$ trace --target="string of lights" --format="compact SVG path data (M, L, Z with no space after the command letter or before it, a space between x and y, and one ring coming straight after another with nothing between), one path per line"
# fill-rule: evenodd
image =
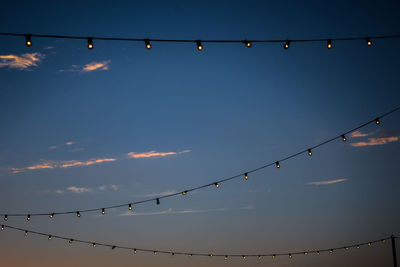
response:
M151 253L155 255L160 254L168 254L172 256L178 255L189 256L216 257L222 257L226 260L229 258L236 258L240 257L244 259L249 258L257 258L259 261L263 258L271 258L273 259L279 256L285 256L291 259L296 255L310 255L312 254L319 255L323 253L332 254L336 251L343 250L348 251L355 248L359 249L362 247L369 247L377 243L385 243L390 240L393 242L400 237L392 235L390 237L386 237L379 239L361 243L352 244L344 246L320 249L307 250L281 253L272 253L250 254L241 253L237 254L225 254L203 253L180 251L150 249L148 249L133 247L129 247L106 243L102 243L94 241L90 241L78 239L46 233L34 231L30 230L3 224L1 226L1 230L10 229L23 232L25 237L27 237L31 234L45 237L49 240L58 239L66 241L71 245L75 243L87 244L95 248L98 247L107 247L113 250L115 249L128 250L135 254L139 252Z
M243 178L248 181L250 174L259 171L268 167L274 166L279 169L281 167L281 163L298 156L306 154L304 155L312 156L312 153L315 149L339 139L344 142L348 141L346 135L362 128L372 123L377 125L381 125L381 119L399 110L400 110L400 106L396 107L396 108L358 126L352 129L333 137L318 144L307 148L283 158L236 175L218 180L210 183L186 189L182 191L169 194L157 197L150 198L134 202L126 203L115 205L89 209L85 209L70 211L40 213L0 213L0 214L6 222L11 217L26 217L26 221L31 221L32 216L49 216L50 219L57 215L76 214L77 217L81 217L82 213L95 212L101 212L102 215L105 215L107 210L115 208L128 207L128 210L133 212L135 205L142 204L148 202L154 202L158 205L160 205L160 200L180 195L184 196L190 192L208 187L214 187L219 188L222 183L230 181L234 179Z
M61 35L35 34L27 33L0 33L0 36L11 36L24 37L26 46L31 47L33 44L33 38L71 39L86 40L88 49L91 50L94 48L94 40L105 41L116 41L139 42L144 43L146 49L149 50L152 48L152 42L167 43L192 43L196 45L198 51L202 51L204 48L203 43L217 43L222 44L231 43L242 44L249 48L252 47L252 43L282 43L284 49L289 49L290 45L296 43L325 42L328 49L333 48L333 41L354 41L358 40L364 41L367 46L372 46L372 40L383 39L391 39L400 38L400 34L386 35L379 35L359 37L346 37L326 38L304 39L285 39L245 40L204 40L182 39L161 39L139 38L128 38L106 37L83 36Z

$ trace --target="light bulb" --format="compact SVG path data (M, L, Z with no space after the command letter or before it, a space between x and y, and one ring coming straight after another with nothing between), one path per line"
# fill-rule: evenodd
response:
M347 139L345 135L340 136L342 137L342 141L345 142Z
M245 180L248 180L248 173L245 173L244 176Z
M258 256L258 260L261 260L263 258L260 256Z
M289 254L289 258L292 259L292 254Z
M31 220L31 217L28 213L26 220L29 221Z
M76 212L77 216L77 217L81 217L81 215L79 211Z
M26 34L28 35L25 35L26 42L26 46L30 47L31 45L32 47L31 34Z
M246 47L250 48L252 45L253 44L249 41L246 40L242 41L246 46Z
M357 245L356 248L359 249L360 247L360 245Z
M312 152L311 149L308 149L308 155L311 156L312 156Z
M276 255L274 253L272 256L272 259L275 259Z
M367 46L371 46L372 44L372 43L369 37L368 37L365 39L366 41Z
M187 193L186 189L185 191L182 192L182 195L186 195Z
M5 226L3 224L1 227L2 232L4 230Z
M52 236L50 234L48 237L48 240L51 240L52 238Z
M94 48L93 39L91 38L86 39L88 40L88 45L87 46L89 50L93 49Z
M371 242L368 242L368 246L371 246Z
M50 220L51 219L54 217L54 213L51 213L49 216Z
M104 214L105 216L105 209L103 207L101 212L103 216Z
M227 260L228 258L228 256L225 256L224 259Z
M330 49L332 48L332 43L331 39L328 39L327 42L327 48Z
M73 240L74 239L70 239L68 242L70 243L68 244L72 244Z
M377 126L378 124L379 126L380 122L379 118L376 118L375 120Z
M112 246L111 250L112 249L113 251L116 247L117 246Z
M137 250L135 248L133 251L134 254L137 254Z
M287 40L284 45L284 49L288 49L290 45L290 40Z
M145 39L144 41L145 43L146 49L149 50L153 47L152 46L149 39Z
M276 168L280 168L280 166L279 161L275 161L277 162L274 164L276 164Z
M218 183L214 183L215 187L218 188L219 188L220 185Z
M176 254L173 252L172 251L171 256L174 256Z
M200 40L199 40L197 41L196 42L198 51L202 51L203 49L203 47Z
M129 204L128 207L129 211L130 210L134 209L132 208L132 204Z
M304 255L308 255L308 252L304 252Z
M242 257L245 261L246 257L244 254Z
M160 199L158 197L156 200L156 204L159 205L160 205Z
M329 251L331 255L333 253L333 249L332 249Z
M8 216L6 215L4 215L4 220L7 221L8 221Z
M96 243L92 243L92 245L95 249L96 246Z
M25 231L25 237L29 236L28 235L28 231Z
M157 251L152 252L155 254L153 255L157 255Z

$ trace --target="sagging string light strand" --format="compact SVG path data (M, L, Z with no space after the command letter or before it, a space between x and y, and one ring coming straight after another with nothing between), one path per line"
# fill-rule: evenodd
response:
M302 255L306 256L310 254L318 255L324 253L333 254L334 251L343 250L349 251L352 248L370 247L374 244L379 243L386 243L387 240L392 240L400 238L394 235L371 241L326 249L319 249L302 251L281 253L250 254L245 254L241 253L237 254L226 254L204 253L181 251L162 250L154 249L149 249L133 247L120 246L115 244L103 243L78 239L46 233L34 231L30 230L3 224L1 227L2 231L9 229L24 232L25 237L28 237L28 233L31 234L46 237L48 240L57 239L68 241L69 244L75 243L79 243L91 245L93 248L100 247L107 247L112 250L119 249L133 251L133 255L139 252L152 253L155 255L162 254L168 254L172 256L179 255L189 256L216 257L222 258L227 261L230 258L241 257L242 259L253 258L260 260L267 257L274 259L278 256L286 256L293 260L294 255Z
M46 213L32 213L32 212L23 214L21 213L0 213L0 215L6 222L11 217L18 217L22 216L30 218L34 216L48 216L52 218L56 215L63 215L76 213L77 217L81 217L81 213L94 212L101 212L106 210L115 208L128 207L129 211L133 209L133 205L136 205L155 201L158 206L161 199L172 197L180 195L185 195L193 191L199 190L208 187L214 186L218 189L222 183L242 177L248 178L250 174L275 165L277 168L281 168L281 163L288 160L306 153L311 157L311 151L339 139L343 141L347 141L347 135L370 124L381 125L381 119L399 110L400 110L400 106L392 110L381 115L354 128L320 143L278 160L241 173L236 175L218 180L210 183L187 189L177 192L157 197L147 199L139 201L104 207L88 209L84 209L77 211L50 212Z
M32 46L32 38L72 39L84 40L88 40L88 49L94 49L93 40L110 41L144 42L147 50L152 48L150 42L189 43L196 43L199 51L203 50L203 46L202 43L218 43L222 44L231 43L244 43L247 48L252 47L252 43L282 43L284 49L288 49L291 43L327 42L327 49L332 49L332 41L349 41L362 40L366 42L367 46L372 46L372 40L383 39L393 39L400 38L400 34L367 36L353 36L329 38L299 39L270 39L238 40L209 40L207 39L203 40L181 39L164 39L142 38L128 38L124 37L122 38L112 37L88 36L66 35L33 34L29 33L12 33L2 32L0 36L20 36L25 37L25 43L28 47Z

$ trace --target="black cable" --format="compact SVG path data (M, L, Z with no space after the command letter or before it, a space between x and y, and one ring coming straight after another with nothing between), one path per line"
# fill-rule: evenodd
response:
M122 246L112 244L104 243L99 243L95 241L90 241L78 239L45 233L21 228L7 225L3 224L1 227L1 231L3 231L7 228L18 231L24 232L27 237L29 233L42 236L46 236L49 240L54 238L55 239L59 239L69 241L69 243L78 243L89 244L95 247L98 246L108 247L112 249L119 249L132 250L136 255L136 252L150 252L156 254L184 255L189 256L225 257L226 260L229 257L240 257L244 258L251 257L257 257L259 260L261 257L265 257L288 256L297 255L304 254L302 255L313 254L319 254L325 252L333 253L334 251L341 250L348 250L352 248L359 248L362 246L370 246L375 243L381 242L385 243L386 241L391 240L391 236L380 239L367 242L361 243L352 244L347 246L336 247L328 249L318 249L302 251L279 253L245 254L242 253L238 254L224 254L202 253L191 252L173 251L150 249L139 248Z
M118 208L128 206L130 210L134 208L131 206L148 202L155 202L159 203L159 200L179 195L185 195L189 192L212 186L218 186L222 183L235 179L246 176L248 174L253 173L265 168L276 165L305 153L308 153L313 150L329 143L337 139L341 139L346 135L350 133L360 129L372 123L380 124L380 119L381 119L399 110L400 110L400 106L394 109L379 116L356 127L343 133L329 139L318 144L278 160L233 176L221 179L214 182L191 188L178 192L162 196L147 199L139 201L115 205L96 208L73 211L56 212L42 213L28 213L20 214L14 213L8 214L4 213L0 213L0 216L3 216L6 221L10 217L20 217L22 216L30 218L34 216L50 216L51 219L56 215L71 214L75 213L80 215L82 213L98 211L101 211L114 208Z
M116 41L143 42L162 42L187 43L196 43L199 41L203 43L244 43L247 47L251 47L251 43L287 43L289 40L289 43L298 42L325 42L329 40L334 41L342 41L363 40L390 39L400 38L400 34L385 35L348 37L323 38L307 39L273 39L239 40L214 40L182 39L178 39L136 38L128 38L124 37L120 38L116 37L84 36L64 35L35 34L25 33L9 33L5 32L0 34L0 36L13 36L26 37L33 38L31 37L40 38L67 39L93 40Z

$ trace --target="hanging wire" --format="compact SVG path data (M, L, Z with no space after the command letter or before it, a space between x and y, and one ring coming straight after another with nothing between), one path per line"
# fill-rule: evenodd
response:
M243 177L248 178L250 174L261 170L271 166L281 168L281 163L288 160L301 155L310 155L310 152L335 140L340 139L343 141L348 140L345 136L370 124L381 125L381 119L399 110L400 110L400 106L385 113L354 128L329 139L318 144L307 148L283 158L247 171L241 173L236 175L218 180L213 182L166 195L156 197L133 202L115 205L89 209L84 209L80 210L55 212L39 213L0 213L6 222L11 217L19 217L21 216L29 218L29 222L33 216L49 216L50 219L57 215L75 214L80 218L82 213L93 212L100 212L104 214L106 210L115 208L128 207L129 210L133 211L133 206L139 204L150 202L155 202L159 205L161 199L173 197L179 195L185 195L190 192L213 186L219 188L222 183L235 179Z
M90 245L93 247L107 247L113 250L118 249L131 250L135 255L138 252L144 252L153 253L154 255L161 254L179 255L211 257L222 257L226 260L230 257L240 257L244 259L252 257L260 260L264 257L269 257L274 258L278 256L287 256L291 258L295 255L305 255L314 254L319 255L322 253L334 254L334 251L343 250L349 251L352 248L368 247L376 243L385 243L393 238L400 238L397 236L392 235L392 236L366 242L337 247L332 247L328 249L318 249L293 252L279 253L244 254L243 253L235 254L225 254L203 253L180 251L149 249L123 246L112 244L78 239L62 236L30 230L3 224L1 227L1 231L8 229L24 232L25 237L28 237L28 234L32 234L46 237L48 240L57 239L68 241L69 244L76 243L81 243Z
M284 43L284 49L288 49L290 44L294 43L315 42L328 42L328 49L332 48L332 41L344 41L363 40L368 46L372 46L372 40L383 39L393 39L400 38L400 34L385 35L363 36L338 37L332 38L297 39L264 39L252 40L248 39L244 40L212 40L208 39L204 40L192 39L173 39L131 38L121 37L123 38L113 37L88 36L68 35L56 35L42 34L20 33L12 33L2 32L0 36L16 36L25 37L27 46L32 46L32 38L40 38L63 39L71 39L86 40L92 44L87 48L92 49L94 40L111 41L145 42L147 50L151 48L150 42L189 43L195 43L200 52L203 48L202 43L237 43L244 44L248 47L251 47L253 43Z

